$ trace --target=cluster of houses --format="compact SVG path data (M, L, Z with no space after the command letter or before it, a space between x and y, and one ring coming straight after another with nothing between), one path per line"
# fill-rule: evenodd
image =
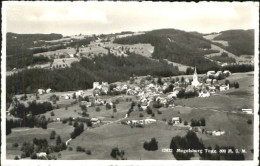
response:
M129 126L138 127L144 127L146 125L153 124L151 123L156 123L157 122L156 119L143 119L139 120L131 120L121 121L122 124L131 125Z
M52 89L49 88L45 90L43 89L38 89L37 92L39 95L43 95L43 94L47 93L47 94L52 92Z

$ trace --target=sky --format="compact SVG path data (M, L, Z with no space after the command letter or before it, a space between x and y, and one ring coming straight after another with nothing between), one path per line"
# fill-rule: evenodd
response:
M156 2L65 2L18 2L14 3L10 2L4 2L6 23L6 31L17 33L59 33L65 35L71 35L82 34L86 35L95 34L103 34L114 33L124 31L145 31L164 28L172 28L187 31L195 31L203 33L209 33L232 29L251 29L255 27L256 13L254 13L257 6L251 2L244 3L202 2L198 3L174 2L175 3L166 2L160 3Z

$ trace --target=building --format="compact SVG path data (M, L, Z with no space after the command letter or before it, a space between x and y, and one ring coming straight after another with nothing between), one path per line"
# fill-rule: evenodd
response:
M198 74L197 76L196 66L195 68L193 78L192 85L196 87L200 84L198 80Z
M225 85L221 85L220 87L220 91L224 91L229 90L229 84Z
M43 89L38 89L38 94L40 94L41 95L45 93L45 90Z
M173 125L180 124L180 118L178 117L173 117L171 121Z
M242 112L248 114L253 114L253 113L252 109L242 109Z

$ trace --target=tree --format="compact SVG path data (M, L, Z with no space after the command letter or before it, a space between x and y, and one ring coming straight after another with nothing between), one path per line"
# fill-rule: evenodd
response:
M96 111L99 112L101 111L100 107L96 107Z
M146 142L146 140L143 145L144 149L149 151L153 151L158 150L158 143L156 139L157 138L152 138L150 142Z
M237 82L235 82L234 85L235 88L239 88L239 83Z
M159 77L157 81L157 84L162 85L163 83L161 77Z
M205 126L206 125L205 118L201 118L200 120L200 124L201 126Z
M184 82L184 77L181 77L181 82Z
M55 131L52 131L50 135L50 139L55 139L56 133Z
M58 135L56 139L56 145L60 145L62 143L61 139L62 138Z

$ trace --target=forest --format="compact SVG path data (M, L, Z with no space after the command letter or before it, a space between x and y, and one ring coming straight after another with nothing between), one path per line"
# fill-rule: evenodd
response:
M203 57L203 55L213 53L216 51L212 50L207 50L211 48L211 43L207 40L200 36L189 33L183 31L172 29L163 29L159 30L155 30L147 32L145 34L123 38L119 38L115 39L114 43L125 44L149 43L155 47L153 52L152 57L156 59L167 59L174 62L183 64L191 66L197 66L197 69L201 71L206 71L211 69L217 67L217 64L208 60Z
M236 55L254 55L254 30L252 29L248 30L234 30L222 31L220 35L214 38L214 40L221 40L228 41L229 45L230 46L223 46L222 44L216 43L215 44Z

